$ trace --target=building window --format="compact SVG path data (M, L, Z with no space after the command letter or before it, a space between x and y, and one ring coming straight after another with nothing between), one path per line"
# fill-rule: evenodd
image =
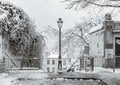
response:
M55 72L55 67L52 67L52 72Z
M66 65L66 60L63 60L63 65Z
M55 65L55 60L52 60L52 64Z
M49 65L50 64L50 60L47 60L47 64Z
M50 72L50 68L48 66L47 68L47 72Z

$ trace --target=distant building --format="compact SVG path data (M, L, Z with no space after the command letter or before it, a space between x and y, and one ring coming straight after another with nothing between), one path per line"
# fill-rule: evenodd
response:
M90 43L89 43L90 48L89 52L91 57L94 57L94 66L98 66L113 67L115 64L115 67L120 67L120 21L114 21L111 19L111 15L110 14L106 14L105 17L105 22L104 20L103 24L97 26L92 28L89 33L89 39ZM115 62L113 61L116 60Z
M47 56L49 57L44 58L44 71L49 72L57 72L58 66L58 55L54 54L52 55ZM71 65L71 59L69 58L62 58L62 70L65 71L66 71L69 65Z

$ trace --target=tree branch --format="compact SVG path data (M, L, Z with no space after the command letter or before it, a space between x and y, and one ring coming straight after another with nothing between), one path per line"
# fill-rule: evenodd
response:
M72 34L73 34L81 38L85 44L86 43L88 45L90 44L88 43L87 42L82 36L81 36L72 32Z
M95 3L94 1L88 0L78 0L74 1L70 0L66 0L63 2L71 2L72 6L75 4L76 6L76 4L80 4L81 2L85 2L91 4L102 7L115 7L120 8L120 5L116 5L104 4L106 5ZM115 2L119 2L120 0L109 0ZM71 6L71 8L72 8L72 7Z
M119 9L120 5L106 5L108 4L105 5L99 4L86 0L84 0L84 1L89 3L95 5L102 7L118 7Z

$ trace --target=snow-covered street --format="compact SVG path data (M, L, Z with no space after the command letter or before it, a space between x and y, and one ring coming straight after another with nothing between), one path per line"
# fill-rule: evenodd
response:
M23 70L19 71L15 70L16 71L12 71L8 73L1 73L0 76L0 84L5 85L10 85L15 84L13 83L20 81L18 80L26 79L30 79L28 80L34 79L32 80L37 79L43 79L48 77L48 75L44 73L43 74L41 70Z
M7 73L3 73L1 74L0 75L0 84L5 85L12 85L11 81L15 79L13 78L7 78L8 74Z
M116 69L116 72L115 73L111 72L112 70L112 69L96 68L94 72L83 72L85 71L77 72L70 72L64 73L59 75L54 73L45 73L41 70L17 70L13 71L15 70L8 72L10 73L1 73L0 76L0 83L3 85L75 85L73 84L78 85L103 85L98 83L99 81L98 79L102 80L104 82L108 84L106 85L120 85L120 69ZM83 80L86 78L88 78L88 80ZM92 80L95 79L97 80ZM92 79L89 79L90 78Z

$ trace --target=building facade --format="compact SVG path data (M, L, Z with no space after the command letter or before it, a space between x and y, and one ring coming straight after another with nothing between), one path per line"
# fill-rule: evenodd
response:
M98 66L102 67L100 66L111 67L120 67L120 23L119 21L115 21L111 19L111 15L110 14L106 14L105 17L105 22L104 20L103 24L97 26L91 29L89 33L90 48L89 52L90 50L90 56L93 57L94 57L94 66Z
M56 57L47 57L45 58L44 59L44 71L47 72L55 72L55 74L58 70L58 58ZM62 58L62 70L65 71L67 70L69 65L71 65L71 59L69 58Z

